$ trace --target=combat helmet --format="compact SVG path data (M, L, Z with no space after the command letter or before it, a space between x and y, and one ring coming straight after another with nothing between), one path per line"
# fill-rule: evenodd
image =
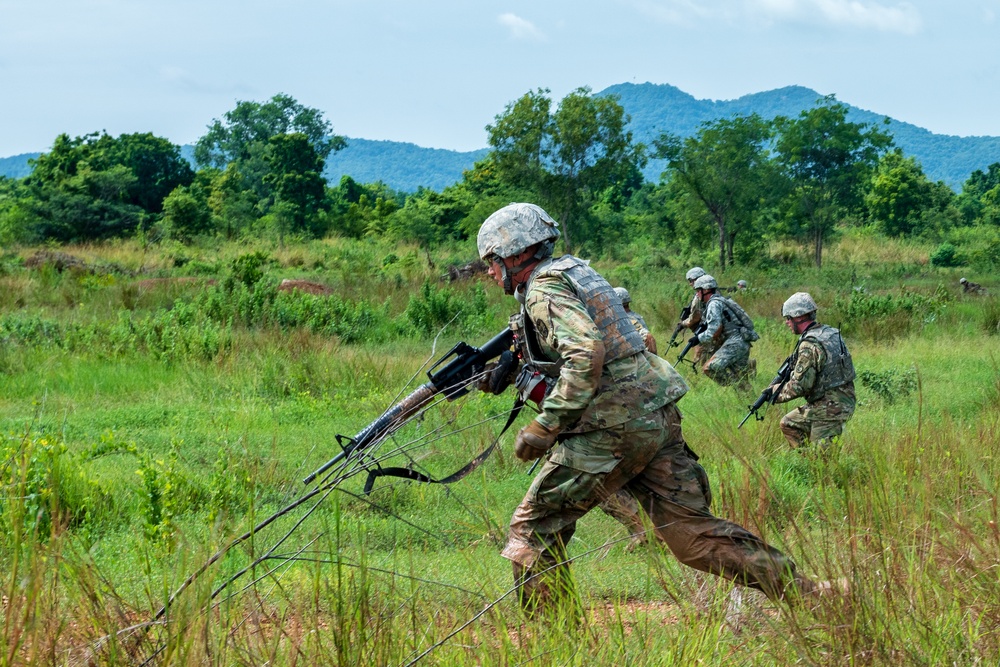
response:
M739 289L743 289L747 288L747 283L746 281L741 279L737 281L737 286Z
M690 281L695 280L706 274L705 270L700 267L692 267L686 274L686 280Z
M614 289L615 293L619 296L622 305L626 305L630 303L631 300L630 295L627 289L623 287L615 287Z
M713 289L717 289L718 286L715 278L706 273L696 279L693 287L697 290L702 289L706 290Z
M505 293L514 294L511 276L517 273L529 263L552 255L555 241L559 237L558 223L539 206L528 203L512 203L495 212L482 223L477 238L478 251L481 259L488 262L498 259L503 259L518 255L534 245L539 245L537 252L523 264L509 268L501 263L501 272Z
M815 313L818 309L817 305L809 293L805 292L797 292L788 298L784 303L782 307L782 316L788 318L797 317L811 313Z
M965 285L968 281L965 277L961 277L959 283Z

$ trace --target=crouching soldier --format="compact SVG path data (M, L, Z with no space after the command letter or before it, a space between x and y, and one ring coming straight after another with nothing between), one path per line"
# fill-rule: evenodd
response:
M799 447L808 442L826 446L833 438L842 434L844 425L854 413L856 404L854 383L855 373L851 356L838 329L819 323L816 319L817 305L808 293L799 292L792 295L783 305L782 314L790 330L799 336L795 354L795 359L789 379L776 398L775 403L784 403L800 397L805 398L806 404L798 407L781 418L780 428L793 447Z
M704 304L704 320L706 327L697 337L709 357L702 369L705 375L721 385L736 385L742 389L750 390L748 376L753 374L756 364L751 364L750 357L751 344L759 338L749 317L735 301L718 293L718 286L714 277L705 273L693 283L698 296Z

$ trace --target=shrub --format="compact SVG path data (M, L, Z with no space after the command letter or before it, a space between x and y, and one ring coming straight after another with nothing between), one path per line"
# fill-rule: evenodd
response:
M934 321L952 296L940 285L931 296L903 289L897 294L877 294L870 292L862 286L857 286L848 297L837 296L834 307L841 319L833 321L842 322L850 328L851 332L869 340L879 339L885 340L907 334L913 327Z
M932 265L942 267L954 267L962 265L965 262L962 256L953 244L946 242L939 245L937 249L930 255L930 261Z
M881 398L888 404L893 404L898 400L907 396L917 388L917 376L916 371L912 366L906 369L900 370L891 368L884 371L863 370L858 372L857 377L862 386L870 390Z

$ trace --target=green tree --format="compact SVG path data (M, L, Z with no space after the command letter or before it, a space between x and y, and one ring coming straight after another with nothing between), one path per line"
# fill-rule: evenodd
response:
M347 237L360 238L366 235L379 236L385 233L388 223L388 218L405 203L406 196L393 190L381 182L361 184L345 174L336 188L329 189L331 231Z
M299 232L316 232L308 226L325 203L325 182L322 176L324 161L317 153L305 135L301 133L274 135L268 141L267 162L269 166L268 172L263 178L263 183L271 187L276 202L283 204L285 213L290 219L292 231Z
M195 160L199 165L223 168L230 162L249 158L254 144L265 144L276 135L299 133L304 134L320 159L324 160L331 154L347 146L345 137L332 134L332 127L319 110L303 106L292 97L285 94L277 94L267 102L239 101L234 109L225 113L222 120L215 119L204 136L199 139L195 147Z
M179 186L165 198L163 204L163 227L169 237L185 241L199 235L206 234L212 231L212 214L207 202L207 193L202 188Z
M564 244L571 251L579 224L590 206L606 197L608 188L628 189L642 185L633 176L646 163L644 146L633 142L632 133L626 129L629 119L615 97L608 96L594 97L589 88L581 87L563 98L556 110L552 111L547 88L530 92L508 105L487 129L491 153L490 158L497 178L509 188L534 193L543 207L562 223Z
M970 225L980 222L996 225L1000 224L1000 162L990 164L985 172L981 170L974 171L963 185L962 191L958 198L958 206L965 223Z
M733 248L738 234L749 231L756 215L768 204L767 195L774 192L777 174L769 155L769 145L773 136L772 126L756 114L706 122L695 135L683 140L676 136L664 134L654 142L654 157L667 159L668 163L665 179L670 182L679 201L687 204L688 214L693 219L706 219L716 226L720 265L723 269L733 262Z
M834 96L826 96L817 106L802 112L797 119L777 118L778 137L775 148L778 160L792 181L792 189L786 200L786 233L811 240L814 250L814 261L817 267L821 266L824 241L831 235L838 220L846 214L861 211L864 189L881 155L893 145L891 136L871 124L847 122L848 107L838 102Z
M41 187L60 187L87 169L96 181L109 180L97 175L103 172L123 168L131 174L130 184L124 192L113 192L113 199L137 206L150 213L160 213L165 197L178 186L191 184L195 174L187 162L180 154L180 148L167 140L148 133L128 134L112 137L105 133L92 133L71 139L66 133L57 137L51 150L32 161L33 170L28 182ZM110 177L111 181L120 182L120 177ZM94 196L103 197L98 191Z
M897 149L885 154L880 161L872 177L870 186L864 197L865 204L869 218L876 222L882 232L889 236L906 236L917 233L924 233L941 226L942 214L951 209L954 195L944 183L934 183L927 178L921 167L913 157L904 157L901 150Z

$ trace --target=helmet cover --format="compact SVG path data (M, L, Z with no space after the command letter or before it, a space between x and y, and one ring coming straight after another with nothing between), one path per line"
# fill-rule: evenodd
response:
M782 316L788 318L792 318L816 312L818 308L817 305L809 293L805 292L797 292L787 299L782 306Z
M717 289L717 282L715 278L708 274L704 274L694 281L694 289Z

